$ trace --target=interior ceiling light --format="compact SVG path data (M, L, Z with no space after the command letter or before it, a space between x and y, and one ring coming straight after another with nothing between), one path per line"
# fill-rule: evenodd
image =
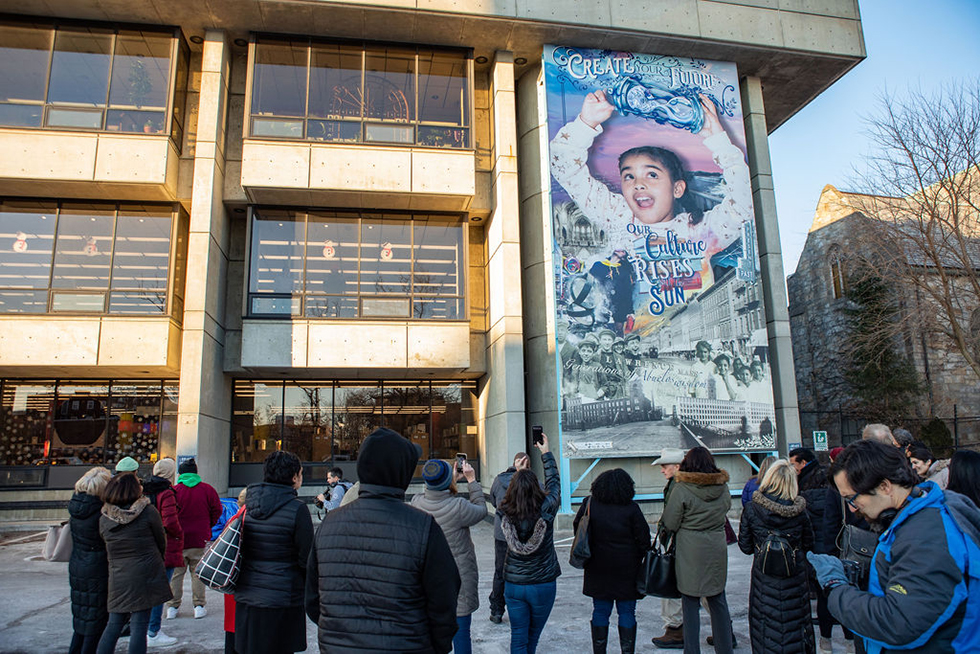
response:
M249 42L245 39L241 38L237 38L233 41L236 46L243 47L247 47Z
M189 37L189 39L192 43L197 44L202 44L204 42L204 38L198 35L194 35L194 36Z
M478 56L475 58L475 62L479 64L485 64L489 61L487 57L485 56Z
M514 60L516 65L521 66L526 64L528 60L524 57L518 57Z

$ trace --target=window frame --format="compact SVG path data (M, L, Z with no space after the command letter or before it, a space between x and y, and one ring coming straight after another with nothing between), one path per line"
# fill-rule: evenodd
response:
M333 39L299 35L253 32L249 37L245 102L245 119L243 123L243 138L248 139L351 146L402 147L420 148L456 152L475 151L475 66L473 48L467 48L378 41ZM312 116L309 108L314 47L318 45L335 45L359 48L361 57L360 72L362 89L365 82L368 55L388 48L414 50L414 115L409 121L374 119L367 117L363 102L358 120ZM421 75L419 68L420 54L450 53L460 55L465 67L466 107L462 113L467 123L458 127L466 132L465 145L461 147L441 146L419 143L419 133L423 127L452 127L443 123L420 120L419 87ZM252 113L254 75L256 59L256 48L264 40L269 43L285 44L306 41L306 54L305 116L264 116ZM357 141L316 139L309 137L310 121L328 121L332 120L359 125L359 137ZM254 122L256 117L302 122L302 136L266 135L254 135ZM408 125L414 130L411 143L367 139L366 130L369 124L382 125Z
M382 321L409 321L427 323L470 322L470 313L468 286L469 262L469 223L463 214L435 212L389 211L374 212L343 208L303 208L251 205L247 214L245 273L243 296L243 318L269 320ZM257 213L264 209L275 211L291 211L294 217L303 219L303 243L302 290L298 293L261 293L252 291L253 226ZM308 259L307 255L310 214L337 212L341 220L356 219L358 228L357 294L308 293L307 288ZM398 218L403 217L410 226L409 231L411 239L410 288L408 295L390 294L361 294L360 281L363 244L362 229L365 220ZM461 228L460 245L462 252L457 272L459 295L415 294L415 224L429 222L457 224ZM327 297L350 298L356 301L358 312L357 316L335 317L306 315L308 297ZM421 298L447 298L459 302L461 307L458 317L449 319L415 318L415 301ZM407 299L409 312L406 316L363 316L363 298L372 299ZM266 313L252 311L252 300L257 297L299 302L299 313ZM423 216L424 220L417 220L414 216Z
M126 132L107 129L106 123L111 107L109 101L112 90L112 78L116 55L116 45L120 33L139 32L169 38L169 67L167 75L166 105L164 109L163 125L161 131L149 135L158 137L167 136L180 154L182 147L183 134L187 126L179 123L178 134L174 130L174 112L176 101L176 85L181 56L188 63L190 51L180 27L123 23L108 23L62 19L52 20L47 18L0 15L0 24L43 31L49 33L46 72L42 100L18 103L42 108L40 125L32 126L0 125L0 129L20 129L128 135L146 135L140 132ZM100 114L100 127L48 125L49 114L52 109L60 111L81 111L82 109L69 102L53 102L49 100L51 77L58 31L73 31L81 28L104 30L111 35L105 99L101 107L97 108ZM182 111L186 123L186 88L183 96L184 106Z
M183 316L175 314L175 304L183 305L183 289L177 291L177 260L181 255L179 237L186 239L186 229L182 229L183 215L179 205L167 203L122 202L107 202L80 200L53 200L46 198L12 198L0 197L0 205L4 204L6 200L37 203L50 202L55 204L53 237L48 270L48 280L46 286L36 288L0 287L0 292L26 292L47 293L47 299L44 312L0 312L0 318L12 316L24 317L59 316L94 316L132 317L139 319L167 317L180 322ZM157 313L130 313L109 311L111 297L114 292L125 293L134 291L124 288L114 288L113 279L115 270L116 242L120 212L130 208L145 208L169 209L170 224L166 286L164 290L165 304L162 311ZM112 208L112 248L109 255L105 289L59 288L54 286L55 272L55 262L58 252L59 233L63 206L101 204ZM89 295L98 293L103 294L102 311L86 311L54 310L55 295Z

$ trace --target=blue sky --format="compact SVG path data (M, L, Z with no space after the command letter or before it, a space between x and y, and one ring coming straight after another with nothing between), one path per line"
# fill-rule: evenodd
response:
M869 147L862 118L874 110L876 100L885 89L901 91L913 86L928 92L945 82L963 80L980 75L980 0L859 0L868 58L769 136L784 266L787 276L794 271L806 237L821 190L828 183L844 190L849 189L854 170Z

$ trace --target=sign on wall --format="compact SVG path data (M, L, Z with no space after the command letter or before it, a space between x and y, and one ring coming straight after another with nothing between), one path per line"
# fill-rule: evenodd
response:
M563 454L572 458L658 455L664 447L688 448L700 444L716 451L772 450L775 446L775 420L762 290L736 67L731 63L545 45L544 58L549 129L557 349Z

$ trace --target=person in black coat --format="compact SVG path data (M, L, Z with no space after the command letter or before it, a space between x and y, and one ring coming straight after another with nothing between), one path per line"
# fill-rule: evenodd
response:
M583 594L593 598L593 610L591 624L593 654L605 654L608 640L609 621L614 601L617 609L620 644L622 654L632 654L635 649L637 626L635 614L637 601L643 597L636 591L636 580L643 557L650 544L651 538L650 528L639 506L633 499L635 487L633 479L621 467L601 473L593 482L590 496L584 501L575 518L573 527L576 532L582 516L589 515L589 541L591 556L584 568Z
M306 587L306 614L317 624L320 652L332 654L448 654L457 628L457 599L461 583L457 567L445 535L432 516L408 505L403 500L421 455L421 448L390 429L379 428L364 440L358 453L357 466L359 489L357 500L328 513L317 529L307 568Z
M151 608L173 598L166 576L163 558L166 546L166 537L161 517L147 497L143 496L141 483L132 472L125 472L114 477L106 486L105 499L99 524L99 532L106 545L109 569L109 578L107 604L109 620L98 645L97 654L112 654L126 619L130 622L129 654L145 654L147 646L147 630Z
M749 598L749 621L752 653L757 654L810 654L816 651L810 609L808 571L804 553L813 550L814 534L806 509L806 500L798 494L797 475L790 463L780 459L769 468L760 486L744 509L741 517L738 544L744 554L754 555ZM770 534L780 533L795 551L791 576L776 576L763 571L764 546Z
M99 524L105 488L111 477L110 471L102 467L95 467L86 472L75 484L75 492L68 504L69 520L72 542L72 550L68 567L73 623L73 635L68 654L95 654L98 643L108 621L107 601L108 591L108 566L105 544L99 533Z
M806 448L798 448L789 452L789 460L798 473L799 494L804 497L814 534L813 552L820 554L838 555L836 540L841 528L840 497L830 485L826 469L817 460L814 452ZM830 650L833 625L837 623L828 609L826 596L821 592L817 592L817 615L821 638L821 649ZM811 581L815 582L815 578L811 576Z
M296 496L303 480L301 461L295 454L278 450L266 457L264 464L264 483L250 485L247 490L242 535L241 568L235 590L235 649L238 654L288 654L306 650L306 626L304 612L304 590L307 564L313 539L312 521L307 506Z

